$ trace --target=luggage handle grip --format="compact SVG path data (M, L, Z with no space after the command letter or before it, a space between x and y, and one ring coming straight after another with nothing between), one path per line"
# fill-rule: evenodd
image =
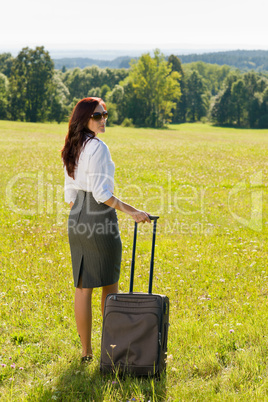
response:
M148 291L149 295L151 292L152 294L153 271L154 267L154 255L155 245L156 231L157 221L159 218L159 216L148 215L150 219L154 221L153 233L152 244L151 254L150 269L149 284ZM137 222L135 222L134 233L133 243L132 258L131 267L130 284L129 293L133 292L134 275L135 261L136 244L137 236L137 230L138 226Z
M159 219L159 216L149 215L148 215L150 219L151 220L157 221L155 220Z

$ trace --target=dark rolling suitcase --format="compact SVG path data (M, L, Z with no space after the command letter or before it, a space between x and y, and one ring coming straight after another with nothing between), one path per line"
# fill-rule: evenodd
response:
M100 369L104 374L118 370L122 374L126 373L140 376L143 375L159 375L166 367L166 362L169 316L169 300L167 296L156 294L152 294L152 289L156 228L158 216L150 218L154 220L153 235L150 269L149 286L148 293L139 293L133 292L134 273L137 230L137 222L135 225L132 258L130 284L130 289L129 293L109 294L106 299L105 304L103 320Z

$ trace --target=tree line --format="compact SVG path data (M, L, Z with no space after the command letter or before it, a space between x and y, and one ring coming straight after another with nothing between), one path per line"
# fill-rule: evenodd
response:
M201 61L183 65L176 55L170 55L167 60L159 50L155 50L153 56L148 53L144 54L138 59L131 62L129 69L101 68L95 66L80 68L56 70L49 54L42 46L34 49L23 48L14 59L9 53L0 54L0 119L15 120L34 122L56 121L58 122L67 121L74 106L79 99L90 96L97 96L103 98L109 111L108 124L119 124L160 128L169 123L177 123L201 121L210 121L216 124L240 127L268 128L268 74L264 72L243 72L225 65L208 64Z

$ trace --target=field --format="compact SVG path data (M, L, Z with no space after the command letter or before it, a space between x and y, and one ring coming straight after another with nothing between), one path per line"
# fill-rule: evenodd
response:
M167 366L167 372L159 380L147 379L119 378L115 375L103 377L99 371L101 329L100 290L94 292L93 346L94 362L85 368L80 366L80 344L76 329L73 310L74 291L67 231L68 205L64 204L62 163L60 157L67 124L34 124L0 121L1 168L0 197L1 232L0 237L0 294L1 314L0 337L0 396L3 401L229 401L268 401L268 260L266 251L268 236L268 130L242 130L218 128L202 124L172 126L164 130L111 127L101 137L109 147L116 166L115 195L139 208L160 216L158 228L153 292L168 294L171 303ZM134 291L147 291L149 260L152 227L147 223L139 227ZM124 252L121 270L120 291L128 291L133 230L133 221L122 213L118 213Z

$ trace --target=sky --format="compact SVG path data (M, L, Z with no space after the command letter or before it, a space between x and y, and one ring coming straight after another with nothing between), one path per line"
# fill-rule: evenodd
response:
M26 46L32 47L44 45L47 50L56 49L124 49L196 49L218 50L237 49L268 49L268 26L267 22L268 8L268 0L157 0L102 0L98 1L86 0L45 0L41 2L37 0L6 0L1 6L0 33L0 51L7 51L18 50Z

